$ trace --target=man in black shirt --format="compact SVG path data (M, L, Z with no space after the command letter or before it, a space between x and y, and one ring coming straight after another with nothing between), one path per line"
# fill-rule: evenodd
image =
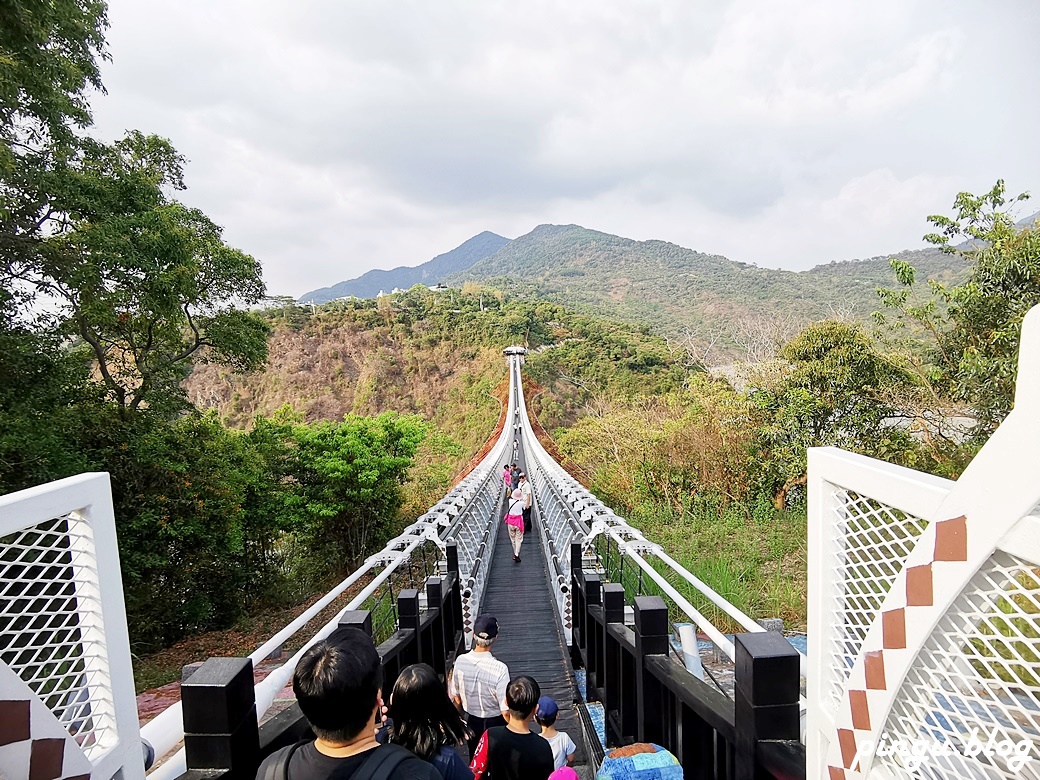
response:
M264 760L257 773L257 780L386 780L440 780L440 775L433 766L396 745L380 745L375 737L383 706L381 695L382 673L381 662L372 639L356 628L340 628L308 649L294 671L293 688L302 711L316 736L315 740L281 749Z
M494 780L546 780L555 768L552 750L547 740L530 730L540 695L540 689L537 682L529 676L520 676L511 681L507 687L506 699L509 709L507 725L489 728L481 738L474 753L470 767L476 780L482 780L489 776Z

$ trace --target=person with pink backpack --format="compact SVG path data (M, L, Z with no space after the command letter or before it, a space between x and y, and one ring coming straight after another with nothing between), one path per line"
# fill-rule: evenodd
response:
M524 520L523 513L525 501L524 496L520 489L514 489L510 495L507 505L505 521L513 551L513 561L520 564L520 551L524 535Z

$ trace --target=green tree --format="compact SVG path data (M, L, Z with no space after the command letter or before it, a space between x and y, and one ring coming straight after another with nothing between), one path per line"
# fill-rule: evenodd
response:
M290 523L296 529L316 566L312 577L320 580L352 570L362 556L379 545L392 534L402 502L401 486L406 478L416 450L426 433L426 425L417 417L387 412L375 417L348 416L340 423L320 422L309 425L289 423L285 429L295 450L291 470L294 487L285 497L285 510Z
M99 61L107 58L104 48L104 32L107 26L106 5L98 0L33 0L0 3L0 183L0 260L7 260L12 253L24 252L25 243L38 240L44 221L41 207L46 201L46 172L55 161L70 155L79 143L76 132L92 123L87 96L91 90L102 91Z
M760 377L749 394L759 413L758 437L761 450L760 469L764 487L772 493L776 506L782 509L792 488L806 482L806 451L809 446L834 446L897 461L916 448L908 431L893 422L899 411L888 401L894 392L913 384L913 377L900 365L879 352L867 334L858 325L826 320L808 327L781 349L781 359L771 375Z
M155 650L191 633L226 627L266 596L281 579L265 580L269 572L270 539L283 529L281 515L271 511L280 496L279 464L288 446L276 442L278 450L259 445L255 437L225 428L214 414L189 413L170 421L153 414L138 414L124 422L110 404L81 443L111 474L128 620L133 643L143 650Z
M90 391L88 365L83 355L66 349L55 334L31 329L10 318L11 311L0 305L0 494L25 488L99 467L97 461L80 447L83 431L100 407L100 399Z
M116 404L123 419L143 405L167 411L185 406L181 383L191 362L216 361L242 371L253 370L266 360L268 327L262 318L241 308L262 301L265 290L258 261L223 242L220 229L199 210L189 208L167 196L167 190L183 190L183 159L165 139L134 132L111 146L84 139L79 152L48 170L44 225L47 234L7 260L8 281L19 282L58 303L67 333L81 339L89 348L108 398Z
M932 216L928 219L938 230L924 238L945 252L965 256L972 263L967 281L950 287L930 279L926 295L916 285L916 270L906 262L893 260L891 264L901 288L878 290L886 309L896 311L895 323L910 335L903 349L933 393L937 403L946 398L967 406L967 411L976 421L976 437L983 441L1000 424L1013 405L1021 323L1028 310L1040 302L1040 229L1016 225L1010 210L1030 196L1024 193L1009 199L1002 179L987 193L977 196L962 191L954 202L955 217ZM924 351L911 345L922 335L928 345ZM879 325L887 322L883 311L874 314Z

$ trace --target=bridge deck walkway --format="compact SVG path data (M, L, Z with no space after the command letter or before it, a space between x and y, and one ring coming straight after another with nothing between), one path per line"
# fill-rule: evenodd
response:
M493 649L494 655L508 666L511 678L525 673L537 680L543 695L550 695L560 707L556 728L569 734L577 746L576 763L585 765L588 754L575 701L579 695L566 644L548 586L546 561L537 526L537 506L533 514L534 529L523 540L520 563L513 562L510 542L504 523L499 529L490 564L490 574L482 600L481 613L493 615L499 621L500 633ZM522 451L519 463L524 466Z

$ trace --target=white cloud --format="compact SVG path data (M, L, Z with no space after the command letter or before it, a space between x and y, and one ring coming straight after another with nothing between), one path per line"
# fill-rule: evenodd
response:
M1040 60L1032 41L1040 6L1028 0L1005 2L999 17L964 0L878 0L856 4L809 0L706 2L689 0L480 2L304 2L111 0L111 64L104 73L109 96L95 102L99 132L113 136L129 126L166 135L190 158L187 198L225 226L227 239L260 258L273 291L297 293L357 275L370 268L422 262L484 229L515 236L544 221L566 221L637 238L659 238L748 261L794 268L899 249L919 241L927 214L945 210L958 189L984 189L1001 175L1020 190L1040 182L1040 154L1031 131L1040 123L1040 109L1029 99Z

